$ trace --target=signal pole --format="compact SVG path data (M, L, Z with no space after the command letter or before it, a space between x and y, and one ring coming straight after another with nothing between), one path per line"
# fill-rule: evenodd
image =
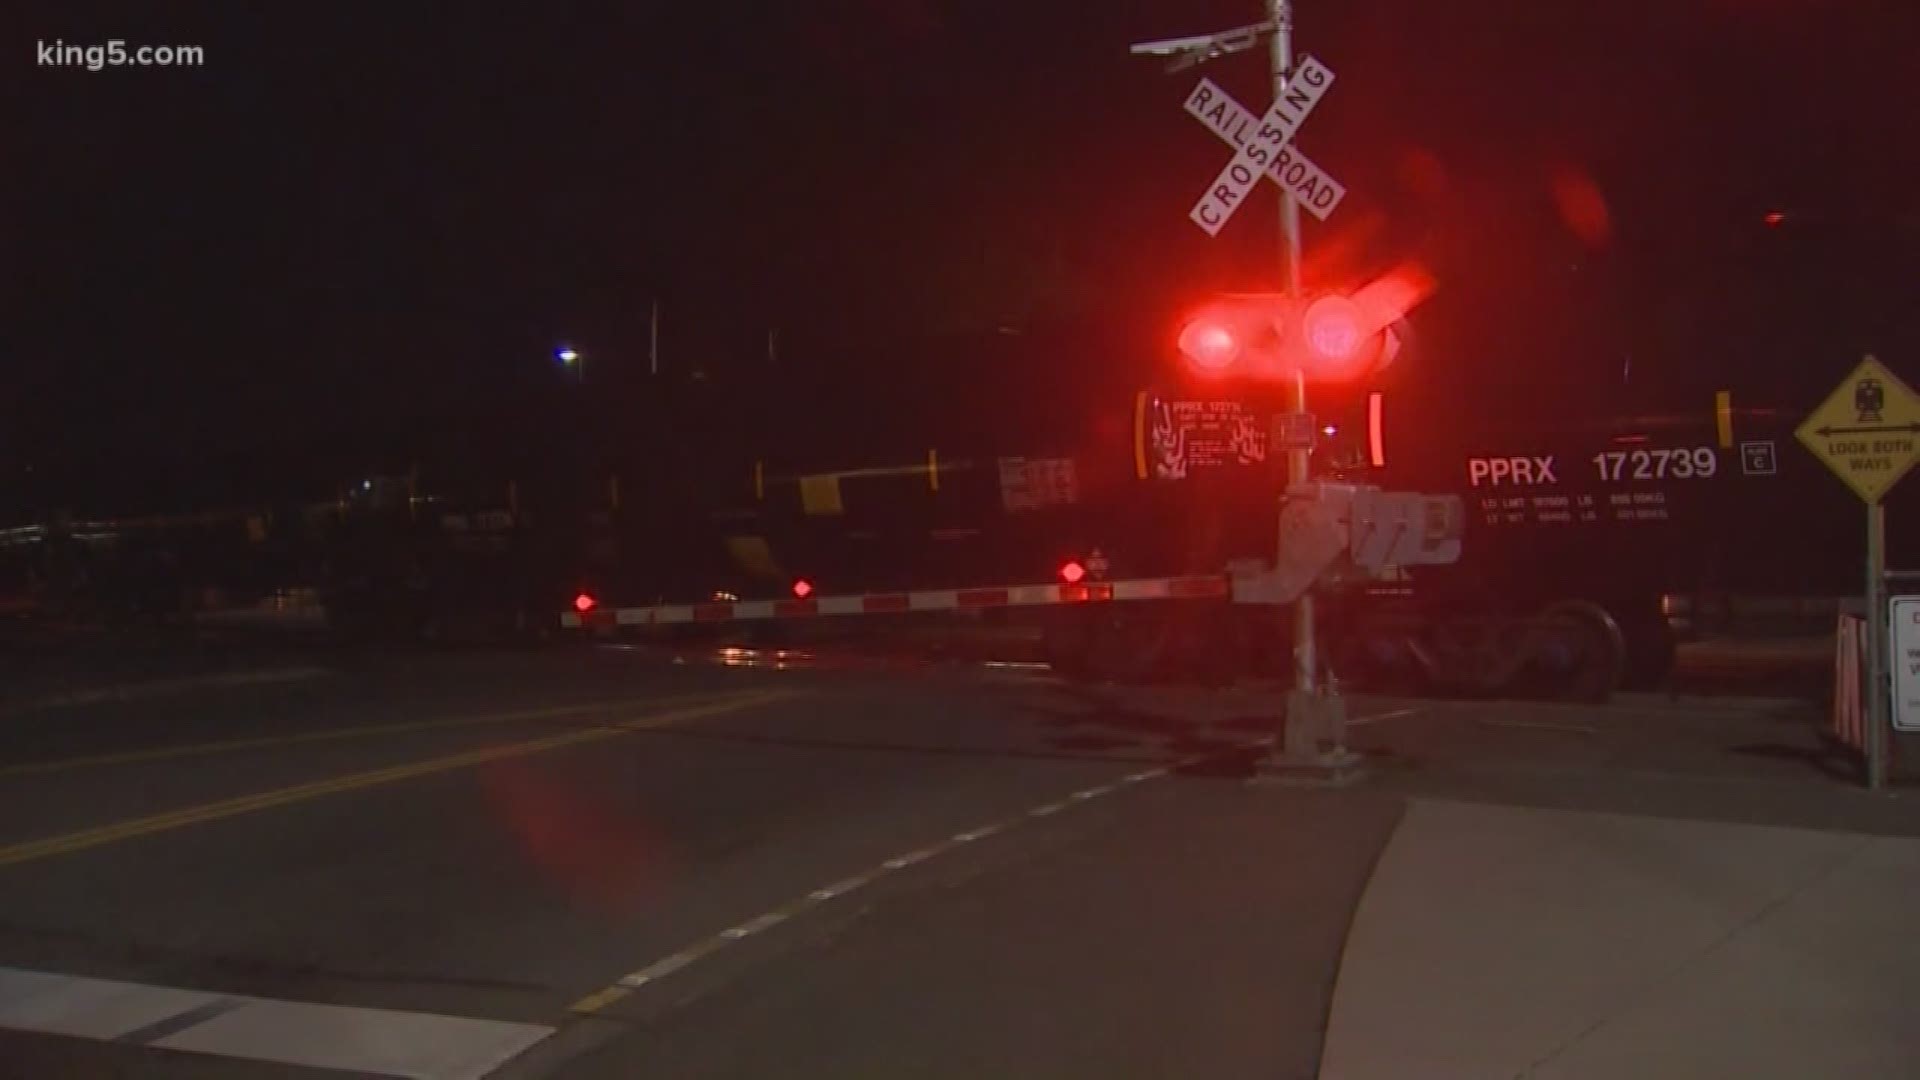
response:
M1345 192L1295 150L1283 176L1269 167L1271 151L1248 147L1218 122L1230 106L1241 124L1249 114L1229 99L1208 109L1206 103L1225 94L1205 81L1188 99L1187 111L1241 148L1189 214L1190 220L1213 236L1264 174L1281 186L1281 293L1296 311L1304 304L1299 205L1294 195L1296 189L1313 199L1308 208L1323 219ZM1268 763L1281 781L1346 783L1359 777L1358 757L1344 747L1344 704L1331 680L1319 680L1314 599L1307 593L1292 598L1292 685L1287 695L1278 748ZM1267 111L1284 125L1276 150L1296 132L1333 76L1323 65L1305 66L1299 94L1290 99L1295 74L1292 0L1263 0L1264 22L1212 33L1138 43L1130 48L1135 55L1177 56L1167 70L1174 73L1254 46L1262 33L1270 35L1270 69L1275 103ZM1305 365L1293 365L1285 384L1285 407L1291 421L1304 420L1307 408ZM1287 489L1311 483L1311 441L1286 450ZM1300 543L1277 527L1274 578L1278 582L1290 548ZM1285 494L1278 501L1279 517L1285 517L1289 506Z
M1293 621L1294 691L1302 696L1317 690L1317 658L1313 596L1304 592L1294 604ZM1300 232L1299 208L1290 191L1282 188L1280 210L1282 277L1282 291L1297 302L1302 297L1302 246ZM1293 61L1292 0L1267 0L1268 12L1273 28L1270 39L1271 72L1275 102L1285 98ZM1288 450L1287 477L1289 487L1310 481L1310 450ZM1304 414L1307 409L1305 372L1296 368L1289 381L1286 406L1291 413Z
M1879 792L1886 784L1888 732L1890 726L1889 673L1888 669L1887 578L1885 563L1885 508L1882 500L1874 499L1867 505L1866 572L1866 655L1864 665L1868 693L1863 714L1867 726L1866 751L1869 791Z
M1274 27L1270 39L1271 73L1276 101L1283 99L1288 88L1292 61L1292 0L1268 0L1269 16ZM1281 214L1282 254L1284 275L1283 290L1296 300L1300 298L1302 249L1300 237L1298 207L1290 191L1283 188L1281 194Z
M659 371L659 330L660 314L659 301L657 297L652 300L649 330L649 353L650 375L658 377Z

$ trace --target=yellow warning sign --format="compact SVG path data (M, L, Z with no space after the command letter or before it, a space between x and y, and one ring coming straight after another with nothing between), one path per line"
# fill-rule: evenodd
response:
M1796 430L1796 437L1869 504L1878 503L1920 458L1920 396L1872 356L1868 356Z

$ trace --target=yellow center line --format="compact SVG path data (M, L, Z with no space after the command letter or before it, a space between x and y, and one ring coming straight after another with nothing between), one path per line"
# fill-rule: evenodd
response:
M232 817L348 791L363 789L508 758L526 756L757 706L800 695L792 690L730 696L719 701L672 709L598 727L570 731L533 740L492 746L401 765L355 773L124 821L67 834L0 847L0 867L93 848L123 840Z
M622 986L614 985L586 996L569 1006L568 1012L583 1014L589 1014L597 1012L623 999L631 992Z
M170 746L38 762L29 762L0 767L0 778L61 772L91 767L156 761L249 749L298 745L389 734L555 719L646 705L661 706L706 698L709 694L684 694L652 699L623 699L428 720L378 724Z

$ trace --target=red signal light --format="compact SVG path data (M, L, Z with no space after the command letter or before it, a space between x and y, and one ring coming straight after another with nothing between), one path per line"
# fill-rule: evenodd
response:
M1354 354L1368 333L1363 314L1359 306L1347 297L1327 296L1314 301L1307 309L1301 322L1306 342L1317 358L1328 361L1344 361Z
M792 592L796 598L804 599L810 595L814 591L814 587L806 579L798 579L793 583Z
M1086 575L1085 567L1075 560L1069 560L1060 568L1059 575L1064 582L1071 585L1079 583Z
M573 604L576 612L583 614L590 612L597 606L597 600L591 595L585 592L581 592L574 597Z
M1310 378L1349 380L1391 363L1402 344L1393 328L1433 291L1436 283L1422 267L1408 263L1347 294L1323 294L1306 300L1275 293L1225 293L1189 314L1178 335L1178 346L1189 365L1202 376L1270 379L1302 372Z
M1764 223L1770 227L1779 227L1784 223L1786 216L1783 211L1774 210L1766 213L1763 218Z
M1218 322L1203 317L1188 322L1179 335L1178 347L1198 369L1210 374L1222 372L1234 363L1241 351L1241 345L1232 329Z

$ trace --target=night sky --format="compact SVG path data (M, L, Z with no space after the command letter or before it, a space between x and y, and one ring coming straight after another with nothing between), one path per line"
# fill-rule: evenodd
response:
M816 0L783 4L510 5L179 3L52 9L16 39L7 280L12 301L0 448L9 488L81 500L144 485L304 467L319 475L425 432L459 430L533 442L560 383L550 352L563 339L588 353L607 410L644 396L649 305L662 304L663 366L737 387L755 383L773 326L792 408L846 409L886 375L893 396L976 372L936 335L998 341L979 378L1052 389L1164 362L1173 318L1206 290L1270 288L1277 240L1270 185L1214 240L1185 219L1227 154L1179 105L1199 73L1264 106L1263 50L1172 76L1126 44L1256 21L1254 0ZM1339 74L1299 141L1351 194L1331 223L1306 222L1312 271L1331 285L1413 258L1434 270L1442 289L1420 314L1420 370L1436 401L1483 393L1542 408L1572 396L1689 394L1722 385L1808 404L1867 350L1920 377L1919 7L1908 0L1301 1L1298 42ZM204 46L200 69L37 67L34 41L93 42Z

